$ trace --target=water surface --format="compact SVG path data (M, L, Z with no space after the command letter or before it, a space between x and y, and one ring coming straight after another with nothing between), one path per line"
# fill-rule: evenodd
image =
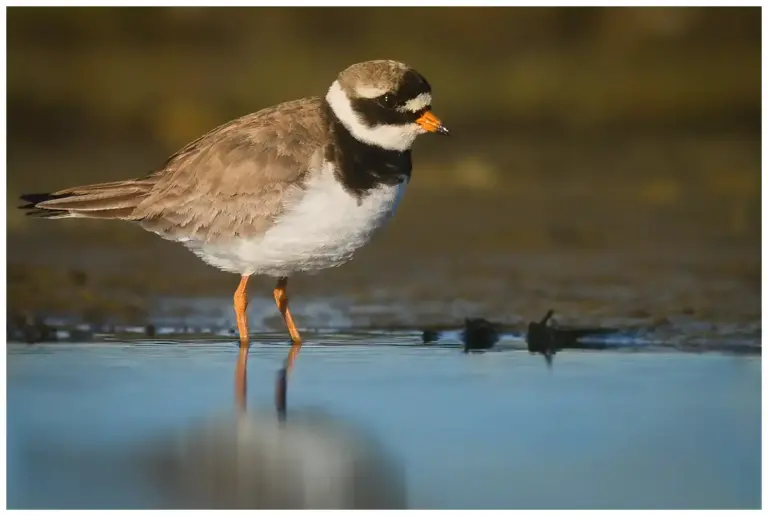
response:
M465 355L453 346L419 346L416 332L382 332L346 334L329 332L314 335L303 351L289 389L289 416L317 409L370 433L404 470L410 508L755 508L760 506L760 392L761 368L760 357L652 351L560 352L549 370L540 356L530 355L508 337L495 352ZM157 508L163 495L159 487L125 460L145 443L233 408L233 374L237 350L230 340L137 341L8 346L8 506L14 508ZM252 347L249 364L249 406L252 411L271 410L273 380L288 347L280 341L268 338Z

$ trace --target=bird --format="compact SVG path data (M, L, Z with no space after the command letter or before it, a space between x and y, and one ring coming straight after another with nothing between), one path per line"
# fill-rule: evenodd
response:
M178 150L160 166L142 177L73 187L48 193L33 193L21 195L28 216L52 219L75 218L110 219L131 222L165 239L182 244L211 266L241 276L232 298L239 337L239 354L234 381L238 406L245 406L247 356L250 345L246 308L248 304L247 285L252 275L271 276L277 281L272 293L291 340L291 348L277 377L276 400L278 412L284 416L287 380L303 343L290 309L287 288L289 277L297 273L313 273L344 264L382 228L396 211L412 175L411 149L417 137L427 133L447 135L451 132L432 111L432 89L425 76L401 61L380 59L354 63L337 74L324 96L312 96L277 104L224 123Z

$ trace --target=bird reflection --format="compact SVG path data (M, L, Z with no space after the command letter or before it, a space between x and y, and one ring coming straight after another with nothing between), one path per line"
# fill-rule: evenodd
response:
M164 505L170 508L209 509L394 509L406 507L406 490L401 470L371 437L341 420L316 412L300 411L292 416L290 424L285 423L286 405L286 371L283 367L278 373L275 395L277 413L247 410L247 372L248 350L241 348L236 362L235 373L235 406L238 418L217 418L175 435L166 444L152 448L152 475L161 491Z
M246 413L247 399L247 372L248 348L240 347L235 370L235 405L238 411L242 414ZM284 366L278 372L275 389L275 403L278 419L284 422L286 415L287 385L287 370Z
M160 497L162 508L185 509L391 509L406 508L406 489L401 468L377 443L362 431L336 418L317 412L303 410L293 414L289 422L283 423L271 412L240 411L239 417L214 418L164 438L145 450L150 478Z
M235 370L235 405L239 412L244 413L246 409L247 399L247 370L248 348L244 348L240 347Z

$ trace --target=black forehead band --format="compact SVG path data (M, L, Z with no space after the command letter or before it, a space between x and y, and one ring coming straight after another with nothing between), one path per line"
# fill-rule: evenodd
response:
M396 96L399 100L407 101L408 100L414 98L423 93L431 93L431 87L425 78L418 73L412 70L408 70L403 76L397 89Z

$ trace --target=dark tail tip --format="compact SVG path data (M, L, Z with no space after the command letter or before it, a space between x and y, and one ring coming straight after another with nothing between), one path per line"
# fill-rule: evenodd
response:
M18 206L18 209L27 210L26 216L49 218L63 217L63 213L60 211L37 208L37 204L46 201L66 197L66 195L57 195L49 193L31 193L27 194L22 194L19 198L29 204Z
M63 197L65 196L59 196L49 193L31 193L27 194L21 194L20 199L26 202L31 204L32 207L38 203L59 198ZM25 208L29 207L29 205L19 207L21 208Z

